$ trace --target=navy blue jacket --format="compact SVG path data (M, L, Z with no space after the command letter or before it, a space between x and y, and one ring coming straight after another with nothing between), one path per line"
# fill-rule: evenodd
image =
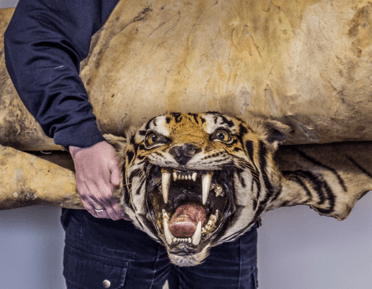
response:
M79 76L79 63L88 55L91 37L105 22L119 0L20 0L17 6L13 17L6 31L4 40L6 65L11 78L20 97L27 108L40 124L47 136L53 137L56 144L68 146L88 147L104 139L98 129L92 107L88 101L87 93Z

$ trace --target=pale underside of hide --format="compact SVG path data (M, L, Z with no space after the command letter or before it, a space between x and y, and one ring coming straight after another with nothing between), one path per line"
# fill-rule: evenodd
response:
M181 1L160 0L151 2L145 1L121 0L104 27L94 36L89 56L82 63L81 77L85 83L101 132L120 135L131 125L136 125L154 116L171 111L192 112L217 111L246 119L256 115L277 119L293 127L294 133L285 144L326 143L332 142L372 140L371 92L372 57L372 4L366 1L253 1L229 1L225 0ZM6 71L4 61L3 44L0 45L0 143L23 150L52 150L59 149L52 140L46 137L39 126L20 101ZM0 34L3 35L14 9L2 9L0 13Z
M372 171L371 167L372 159L372 142L351 143L297 146L286 146L280 147L276 154L275 161L282 176L282 182L283 192L280 196L272 205L271 209L279 207L286 203L291 206L296 205L308 205L320 213L321 204L306 201L306 193L303 186L297 186L303 182L295 182L290 177L286 176L286 172L306 172L306 174L323 174L322 181L325 189L325 182L331 185L330 181L323 178L330 174L342 179L346 184L345 190L334 190L337 207L332 213L327 215L341 220L345 219L351 212L356 202L366 193L372 189ZM10 147L0 146L0 203L0 210L9 209L33 205L47 205L75 209L84 209L76 186L73 161L67 152L54 152L50 154L32 153L26 153ZM305 150L308 156L301 160L294 160L294 155L298 154L298 150ZM114 197L120 200L120 191L114 191ZM326 165L320 164L326 160Z

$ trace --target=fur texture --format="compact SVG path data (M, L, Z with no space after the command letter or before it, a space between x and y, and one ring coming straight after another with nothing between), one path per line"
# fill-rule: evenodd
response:
M344 219L349 214L355 203L365 192L371 189L371 159L363 157L362 150L352 153L347 145L337 145L323 151L318 146L302 146L280 149L276 155L279 146L292 129L280 122L257 119L246 121L214 112L196 114L171 113L153 118L139 128L128 130L124 137L105 135L106 140L115 147L123 174L120 188L122 196L122 204L135 226L166 247L171 262L179 266L192 266L200 264L208 255L209 249L224 242L233 241L250 229L260 218L264 212L282 206L291 206L299 204L309 205L323 215ZM212 225L204 224L201 239L198 244L194 239L189 238L179 239L166 236L164 218L171 217L180 202L196 202L206 210L208 219L213 219ZM213 175L207 204L202 205L202 181L205 174ZM163 174L174 174L166 201L161 189L164 185ZM184 180L176 180L177 174L189 176L191 182ZM191 176L194 172L198 176L196 181L191 181Z

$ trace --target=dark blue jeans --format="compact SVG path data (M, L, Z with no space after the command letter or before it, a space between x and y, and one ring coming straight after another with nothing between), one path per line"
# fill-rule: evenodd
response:
M212 248L210 255L202 265L191 267L176 267L169 262L165 248L151 239L144 233L137 229L128 221L114 221L106 219L96 219L87 212L82 210L63 210L61 220L66 233L64 257L64 274L68 289L92 289L99 288L122 289L161 289L167 279L170 289L178 288L187 289L197 288L212 289L226 288L231 289L257 289L257 270L256 266L257 252L256 248L257 242L257 230L256 226L236 241L228 243Z

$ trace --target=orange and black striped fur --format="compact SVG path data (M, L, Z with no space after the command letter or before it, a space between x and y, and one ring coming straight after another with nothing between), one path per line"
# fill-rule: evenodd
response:
M137 129L130 129L123 138L105 134L105 138L116 148L123 174L120 188L122 195L122 204L135 226L166 247L171 262L179 266L193 266L199 264L207 257L209 249L224 242L233 241L252 227L260 218L264 212L282 206L309 205L323 215L344 219L351 211L356 201L372 188L372 147L369 143L296 146L278 148L292 129L280 122L255 119L246 121L214 112L195 114L172 113L155 117ZM201 228L197 227L193 236L188 238L177 238L168 231L168 221L179 205L188 202L192 203L206 211L207 220Z

